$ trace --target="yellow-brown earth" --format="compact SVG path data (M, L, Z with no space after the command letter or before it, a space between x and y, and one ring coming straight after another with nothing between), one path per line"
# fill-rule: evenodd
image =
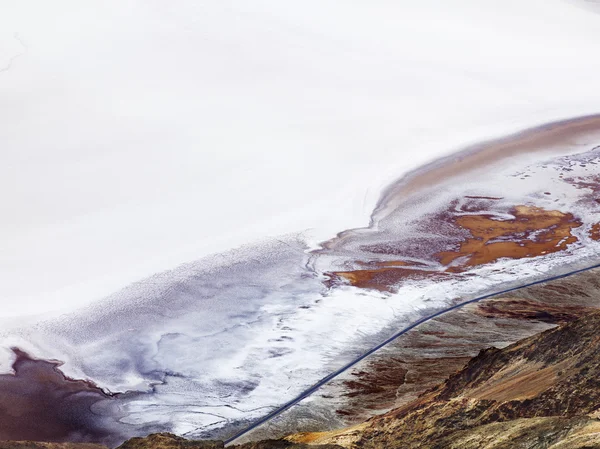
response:
M554 210L548 210L533 206L518 205L511 212L514 218L508 219L501 219L488 213L467 215L454 217L450 214L441 215L453 226L460 230L468 232L469 236L452 249L438 252L435 256L444 268L440 270L427 269L421 264L410 263L404 260L389 261L359 262L355 265L366 268L329 273L334 277L343 279L353 286L381 290L389 290L404 280L414 280L435 277L442 278L450 273L461 272L475 266L491 263L503 258L521 259L534 257L562 251L578 240L573 234L572 230L583 225L573 214ZM600 237L600 224L592 231Z
M514 219L502 220L485 215L469 215L458 217L455 221L456 225L470 232L472 237L463 242L457 250L440 252L438 256L441 263L448 266L459 258L464 257L464 262L450 268L453 271L459 271L465 268L492 262L505 257L516 259L537 256L560 251L566 249L568 245L577 241L576 237L572 234L572 230L583 224L571 214L558 211L551 211L536 207L526 206L516 206L512 212Z

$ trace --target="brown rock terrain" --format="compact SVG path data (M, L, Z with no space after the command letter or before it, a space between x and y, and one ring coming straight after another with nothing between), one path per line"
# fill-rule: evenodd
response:
M600 326L600 270L596 269L558 280L519 290L508 296L495 297L457 309L418 326L319 392L321 404L334 410L346 425L355 426L332 431L295 434L287 439L257 441L231 447L240 449L365 448L387 447L426 448L559 448L597 447L600 428L600 381L596 381L600 364L600 339L595 335ZM156 434L145 438L134 438L124 443L120 449L208 449L224 447L222 442L192 441L166 434ZM0 449L104 449L100 445L67 443L38 443L26 442L0 442ZM271 431L265 434L281 436L303 428L300 422L288 419L287 432ZM55 364L46 361L52 381L58 375ZM29 367L29 359L23 356L23 367ZM259 431L252 438L264 439ZM61 383L78 382L61 378ZM95 391L93 385L84 384L91 391Z
M167 433L158 433L142 438L131 438L116 449L221 449L225 447L223 441L206 441L190 440ZM285 440L262 440L264 441L251 442L241 445L229 446L233 449L312 449L342 449L340 446L332 444L309 446L303 443L296 443Z
M355 426L361 427L366 420L411 403L426 391L438 385L461 369L483 349L491 347L502 348L521 340L595 312L600 308L600 268L522 289L509 294L497 296L459 308L430 320L411 330L317 391L309 402L302 403L253 431L247 438L256 440L271 437L281 437L296 432L305 432L313 436L320 431L340 432L341 428ZM342 431L344 441L351 441L350 432Z
M441 383L400 407L351 428L330 432L294 434L283 440L268 440L231 446L236 449L341 449L409 448L420 449L472 449L484 447L490 449L524 448L535 449L600 448L600 310L588 311L585 316L572 320L570 316L566 323L500 349L491 347L483 350L460 370ZM123 443L118 449L217 449L225 447L222 442L189 440L169 434L154 434L144 438L134 438ZM2 442L0 449L103 449L101 445L66 443Z
M600 376L600 311L594 311L579 319L520 341L503 349L491 348L483 350L462 369L437 386L425 392L412 402L343 432L312 434L299 434L289 438L294 441L316 443L335 442L348 448L425 448L429 449L454 448L591 448L600 447Z
M156 433L143 438L139 437L129 439L116 449L222 449L225 447L223 441L208 441L190 440L168 433ZM26 441L0 441L0 449L108 449L103 445L84 443L53 443ZM335 444L313 445L310 446L303 443L297 443L286 440L263 440L265 441L252 442L240 445L228 446L233 449L342 449L342 447Z
M438 384L460 369L482 349L492 346L504 347L521 339L537 334L558 324L565 324L600 308L600 270L596 269L544 284L522 289L508 296L495 297L463 307L431 320L410 331L323 389L320 394L331 398L329 402L343 418L347 425L357 424L374 415L408 403L426 390Z
M148 448L157 449L221 449L225 447L222 441L198 441L190 440L168 433L156 433L143 438L139 437L130 439L123 443L118 449L144 449Z
M0 449L106 449L106 446L92 443L64 443L48 442L26 441L0 441Z

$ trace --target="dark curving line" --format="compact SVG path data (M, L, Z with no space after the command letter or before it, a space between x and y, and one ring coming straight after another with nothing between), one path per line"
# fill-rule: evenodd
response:
M330 381L354 366L377 351L411 330L420 325L435 318L462 307L492 297L504 294L567 277L597 268L600 268L600 262L593 265L566 273L539 280L515 287L488 294L448 307L418 320L394 334L390 337L340 368L327 376L323 378L302 393L252 424L225 441L225 444L229 444L251 431L274 418L295 405L315 392Z

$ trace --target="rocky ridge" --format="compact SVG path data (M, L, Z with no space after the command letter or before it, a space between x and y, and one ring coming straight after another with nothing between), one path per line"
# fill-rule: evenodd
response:
M336 443L348 448L413 448L417 449L476 448L500 449L505 448L600 448L600 325L600 312L594 311L582 318L518 342L503 349L491 348L482 351L461 370L408 404L342 432L304 433L287 437L292 441L317 444Z
M223 449L225 446L222 441L206 441L190 440L168 433L156 433L143 438L139 437L129 439L116 449ZM107 447L99 444L79 443L53 443L26 441L0 441L0 449L107 449ZM229 446L232 449L341 449L343 448L337 444L309 445L302 443L296 443L286 440L266 440L262 441L246 443L241 445Z
M600 311L589 311L585 316L519 341L502 349L492 347L482 350L460 370L407 404L355 426L331 432L298 433L279 440L267 440L229 446L233 449L376 449L383 448L435 449L503 449L516 448L539 449L567 449L600 448L600 325ZM127 440L117 449L219 449L225 447L221 441L194 441L163 433ZM105 449L102 445L69 443L1 442L0 449Z

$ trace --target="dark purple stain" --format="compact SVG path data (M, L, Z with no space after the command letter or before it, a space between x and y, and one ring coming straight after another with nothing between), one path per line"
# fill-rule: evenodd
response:
M89 381L69 379L59 369L61 362L35 359L17 348L12 348L17 358L13 364L13 373L0 375L0 440L27 440L57 442L92 442L115 446L142 429L134 429L118 421L118 395L108 394Z

